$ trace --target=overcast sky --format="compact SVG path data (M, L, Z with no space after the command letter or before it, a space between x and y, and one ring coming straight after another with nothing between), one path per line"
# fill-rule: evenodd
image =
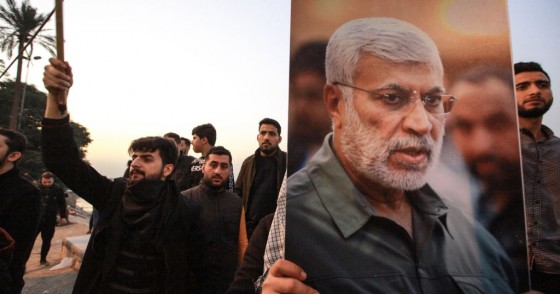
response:
M213 123L218 133L217 144L232 150L236 174L243 160L257 149L258 121L266 116L277 119L283 127L282 137L287 138L287 111L290 28L290 1L224 0L187 1L183 0L98 0L94 1L66 0L64 4L65 53L74 70L75 81L68 103L72 119L88 128L94 141L88 148L87 158L101 173L111 177L122 176L128 159L127 148L131 140L141 136L160 135L172 131L191 139L192 127L205 123ZM560 0L509 0L514 61L539 61L551 76L553 91L560 94L560 31L557 19L560 14ZM35 53L44 59L32 62L28 81L43 90L41 76L48 54L38 49ZM557 102L545 117L545 123L560 135L560 103ZM31 5L46 14L53 9L54 1L31 0ZM54 34L54 20L49 26ZM286 150L286 139L280 146Z

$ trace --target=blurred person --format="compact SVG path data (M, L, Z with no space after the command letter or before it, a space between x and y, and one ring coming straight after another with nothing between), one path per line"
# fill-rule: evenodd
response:
M4 128L0 128L0 228L3 228L15 242L15 246L12 250L11 258L9 263L7 263L10 282L3 284L10 291L7 293L20 293L24 285L24 277L26 263L29 258L35 239L35 233L39 225L41 210L41 193L32 183L22 176L17 164L24 154L27 146L27 139L22 133Z
M426 183L426 175L437 163L441 149L446 115L451 109L455 100L443 87L443 68L437 47L424 31L406 22L391 18L365 18L353 20L339 27L330 38L326 55L327 84L324 93L324 99L332 121L333 133L327 135L322 146L307 165L288 179L286 214L285 259L276 261L270 269L262 287L263 293L343 293L464 293L470 291L484 293L514 293L516 286L516 277L508 257L495 239L484 227L444 201Z
M210 270L199 273L205 278L197 281L196 293L225 293L233 279L238 262L238 248L242 203L241 199L237 195L226 190L231 167L232 156L230 152L222 146L217 146L209 149L202 167L203 178L199 185L190 189L181 192L183 198L188 199L199 205L201 210L200 217L201 226L206 238L210 243L206 246L207 253L200 262Z
M553 102L553 96L550 77L540 64L535 62L519 62L514 65L516 97L520 128L526 215L529 247L531 288L546 293L558 293L560 286L560 224L558 216L560 215L560 182L558 178L560 171L560 139L554 135L553 131L542 123L543 117L550 108Z
M200 270L198 259L205 245L198 225L199 213L194 203L181 197L176 185L172 179L178 151L174 143L162 137L145 137L136 139L130 144L129 153L132 159L129 178L118 178L113 180L101 175L86 162L80 159L78 149L73 137L73 131L69 123L70 119L66 107L59 107L60 96L65 99L74 79L69 63L51 58L44 72L43 82L48 92L45 116L42 121L41 142L44 164L66 185L99 210L100 217L90 237L72 293L189 293Z
M191 141L187 138L182 137L180 138L181 142L179 146L180 150L182 150L184 157L185 155L188 159L190 165L195 158L193 156L189 155L189 153L191 145Z
M181 138L178 134L171 132L167 132L163 137L167 139L172 141L177 147L178 151L178 157L175 166L173 178L178 187L179 191L187 190L188 186L188 182L189 170L190 169L192 160L190 160L187 156L182 153L180 149L181 142Z
M194 153L201 153L200 157L194 159L191 163L187 182L186 189L198 186L203 177L202 168L209 150L215 145L217 136L215 127L212 124L208 123L194 127L192 131L193 138L191 142ZM226 188L229 192L233 192L234 184L234 180L233 167L231 170Z
M89 222L88 231L85 233L90 235L96 225L99 218L99 211L94 207L92 207L92 211Z
M179 147L183 155L188 156L188 154L190 150L191 145L191 141L187 138L183 137L180 137L181 144L180 142Z
M330 120L329 115L323 101L323 88L325 84L325 68L324 64L327 41L316 41L303 44L296 51L292 57L290 63L290 85L289 118L288 147L290 155L288 158L288 175L290 175L304 166L305 164L320 147L324 137L331 129Z
M129 177L130 167L130 166L132 162L132 160L128 160L127 163L127 167L124 172L123 175L123 177L127 178Z
M42 199L41 220L36 234L36 238L40 233L42 242L40 254L40 264L43 266L48 266L50 265L47 260L48 253L50 249L52 239L54 235L57 222L57 213L61 220L64 219L67 224L68 222L68 217L66 199L63 189L54 183L54 175L50 172L44 172L41 176L39 188L42 194Z
M262 218L266 215L274 212L276 208L276 204L278 195L286 169L286 152L282 151L279 146L282 140L281 133L281 127L277 120L265 118L259 122L259 132L257 136L259 147L254 154L245 159L241 167L235 186L234 192L242 197L247 229L247 236L250 238L254 230Z
M515 96L511 71L490 66L479 66L467 70L457 77L449 91L458 98L450 115L448 123L449 133L454 145L462 156L471 174L481 184L480 194L472 196L473 216L488 229L500 243L513 262L519 282L519 291L529 291L526 235L524 217L524 206L520 159L518 143L517 116L515 109Z

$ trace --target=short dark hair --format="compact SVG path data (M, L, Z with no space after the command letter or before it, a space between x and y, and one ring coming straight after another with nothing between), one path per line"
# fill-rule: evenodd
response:
M185 141L185 144L188 146L192 145L191 144L191 142L188 138L182 137L180 139L181 141Z
M171 132L169 132L163 135L164 138L172 138L176 143L178 146L181 142L179 141L181 140L179 135L177 133Z
M215 146L211 148L210 149L206 157L207 160L211 154L220 155L225 155L229 156L229 162L231 165L232 161L232 156L229 150L228 150L222 146Z
M27 147L27 138L22 133L12 130L4 128L0 128L0 135L1 135L7 138L6 140L6 144L8 147L7 151L7 155L13 152L19 152L24 153Z
M128 150L129 154L131 154L136 151L153 152L159 150L163 165L164 164L173 164L175 167L178 156L178 148L171 142L169 140L162 137L154 136L146 137L139 138L131 142L130 146Z
M515 75L516 75L523 72L529 72L538 71L543 73L549 80L550 82L550 78L546 71L542 68L540 64L536 62L519 62L514 64L514 69Z
M321 77L325 77L325 63L327 43L326 41L311 41L313 42L306 43L301 46L297 50L293 55L290 62L290 70L289 74L290 80L294 79L296 75L305 72L313 72L321 76Z
M281 127L279 123L275 120L270 118L263 118L259 123L259 130L260 132L260 128L263 124L267 124L274 125L277 129L278 135L282 134L281 133Z
M46 171L48 172L44 172L41 176L41 178L47 179L51 179L55 177L54 176L51 172Z
M494 66L482 65L478 66L472 67L462 72L455 78L454 83L463 82L467 82L473 84L480 84L491 78L495 78L502 82L509 88L513 91L513 80L511 72L511 69L507 69Z
M195 127L192 131L192 135L196 135L200 138L207 138L208 142L211 146L215 145L217 135L216 134L216 130L212 124L208 123L207 124L203 124Z

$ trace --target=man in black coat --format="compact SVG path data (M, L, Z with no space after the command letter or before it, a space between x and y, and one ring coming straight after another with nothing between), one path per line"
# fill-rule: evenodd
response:
M226 190L231 167L231 153L222 146L215 146L209 150L202 169L203 178L198 186L181 192L182 196L186 199L191 200L201 207L200 220L205 237L209 242L205 254L200 261L206 270L199 272L203 278L197 281L198 286L197 293L213 293L220 294L225 293L233 279L238 262L238 246L242 205L241 199L235 194Z
M51 241L54 235L55 227L57 223L57 214L68 223L68 218L66 206L66 201L64 191L58 185L54 184L54 175L50 172L44 172L41 177L41 182L39 188L41 190L43 199L42 203L41 218L38 231L37 231L36 236L41 234L42 243L40 255L40 264L43 266L48 266L49 264L46 259L51 246Z
M195 259L202 255L199 249L204 248L203 239L197 231L198 212L189 200L182 199L172 178L178 151L175 145L163 137L145 137L134 140L129 147L131 159L129 178L107 179L79 157L79 151L73 137L65 105L66 95L72 83L72 72L68 63L50 58L50 65L46 66L43 80L48 92L46 110L42 125L42 147L44 164L71 189L99 210L100 216L89 241L74 287L73 293L191 293L192 277L198 280L197 273L204 271L194 267L202 264Z
M39 222L41 205L41 198L40 191L27 180L20 175L20 172L16 165L18 161L22 156L27 146L27 141L24 135L16 131L0 128L0 228L3 228L15 241L15 246L13 249L10 263L7 265L11 278L11 282L5 287L10 289L10 293L19 293L24 285L23 276L25 272L25 265L28 259L34 243L35 235Z

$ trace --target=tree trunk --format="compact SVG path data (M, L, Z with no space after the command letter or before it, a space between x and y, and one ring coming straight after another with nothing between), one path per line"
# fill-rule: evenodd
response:
M18 121L19 117L19 109L22 97L22 87L21 80L23 64L23 54L18 56L17 68L17 72L15 84L14 89L14 94L12 103L10 120L9 125L9 129L13 130L17 130ZM24 44L23 40L19 40L18 53L22 51Z

